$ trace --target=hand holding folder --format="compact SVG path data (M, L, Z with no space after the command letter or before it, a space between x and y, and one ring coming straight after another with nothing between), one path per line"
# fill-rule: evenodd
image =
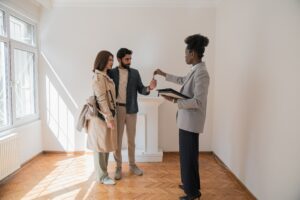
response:
M170 97L174 99L189 99L189 97L178 92L170 88L165 88L167 89L158 89L157 92L158 90L158 95L160 95Z
M166 99L170 101L174 101L172 102L176 103L178 99L189 99L189 97L180 93L181 92L178 92L170 88L166 88L164 89L158 89L157 92L158 90L158 95L160 95L164 97ZM153 76L153 80L155 75L160 75L164 77L168 76L167 75L166 73L159 69L158 69L154 71Z

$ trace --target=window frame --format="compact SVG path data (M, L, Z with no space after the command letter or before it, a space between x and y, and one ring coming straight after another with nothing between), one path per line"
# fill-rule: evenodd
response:
M38 86L38 82L37 75L38 77L37 68L37 59L38 61L37 54L37 50L22 43L15 41L11 43L10 53L11 61L11 66L10 70L11 76L11 83L12 103L13 107L12 108L12 114L13 118L12 120L13 124L18 125L24 124L24 123L32 121L36 119L38 119L39 115L38 114ZM15 49L31 53L33 53L34 58L34 64L33 68L34 72L34 110L34 114L27 115L23 117L18 119L16 116L16 104L15 85L15 75L14 54L14 50L17 50Z
M0 127L0 136L6 131L20 126L28 124L32 122L40 119L39 104L38 78L38 65L39 61L38 46L38 40L37 33L38 27L37 22L29 18L24 15L13 10L0 3L0 10L4 12L4 36L0 35L0 42L4 42L7 46L6 51L6 62L7 72L6 76L7 84L7 89L8 119L8 125ZM28 52L33 53L34 57L34 110L35 110L34 114L27 115L19 119L16 118L16 100L14 88L14 74L14 50L17 49ZM33 26L33 44L30 44L15 40L10 37L10 16L14 17L28 23Z
M3 9L0 3L0 11L4 12L3 13L3 29L4 33L2 36L0 33L0 37L7 37L7 30L6 32L7 28L7 22L6 24L7 20L7 16L6 11L4 8Z
M29 19L23 18L14 12L10 13L9 14L8 19L6 20L8 20L6 28L10 34L10 16L11 16L17 19L18 20L22 21L29 24L33 26L33 44L29 44L18 40L16 40L12 38L9 37L11 37L9 33L9 36L8 36L10 40L18 43L25 44L27 46L34 47L32 48L37 48L37 39L36 35L37 27L36 23L32 21Z
M5 62L6 72L5 76L6 84L5 82L6 88L7 97L6 95L7 107L6 105L7 112L7 125L0 127L0 131L3 129L7 129L11 127L12 122L11 107L11 98L10 81L9 63L10 58L9 51L9 42L8 38L3 38L1 35L0 38L0 42L2 42L4 43L6 47L5 52Z

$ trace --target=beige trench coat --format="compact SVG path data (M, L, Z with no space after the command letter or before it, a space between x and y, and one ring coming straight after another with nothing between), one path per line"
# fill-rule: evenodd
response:
M117 148L117 126L113 129L108 128L106 123L108 120L114 120L116 126L116 117L113 117L110 109L114 109L116 102L116 97L115 86L113 80L109 78L106 74L100 71L96 70L92 82L92 87L94 92L100 109L105 118L106 122L99 119L101 118L96 117L92 117L88 120L87 129L87 136L88 134L87 143L87 148L94 151L101 152L114 152Z

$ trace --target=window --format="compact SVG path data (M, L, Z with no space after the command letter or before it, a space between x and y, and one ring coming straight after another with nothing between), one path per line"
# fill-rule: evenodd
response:
M36 33L36 25L30 20L20 16L2 5L0 5L0 131L11 128L15 126L29 122L38 118L37 85L37 62Z
M4 13L1 9L0 12L0 35L4 35Z
M34 45L34 26L19 19L15 17L11 16L10 17L10 34L11 38L18 41L23 42L30 45Z
M7 48L4 42L0 42L0 128L8 125L8 115L7 88L7 75L6 56L6 48Z
M34 87L35 83L34 68L34 55L33 53L17 49L14 49L14 56L13 54L14 62L14 77L15 81L14 86L14 90L16 102L16 118L18 119L28 115L34 114L35 112L35 96Z

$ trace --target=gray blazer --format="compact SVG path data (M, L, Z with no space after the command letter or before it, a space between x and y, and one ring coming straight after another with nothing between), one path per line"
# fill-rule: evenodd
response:
M204 125L206 116L207 98L209 82L210 79L204 61L194 66L192 70L184 77L179 77L167 73L166 80L177 84L183 85L180 92L185 95L190 97L190 99L181 99L177 101L178 105L177 122L177 126L181 129L191 132L198 133L203 133Z

